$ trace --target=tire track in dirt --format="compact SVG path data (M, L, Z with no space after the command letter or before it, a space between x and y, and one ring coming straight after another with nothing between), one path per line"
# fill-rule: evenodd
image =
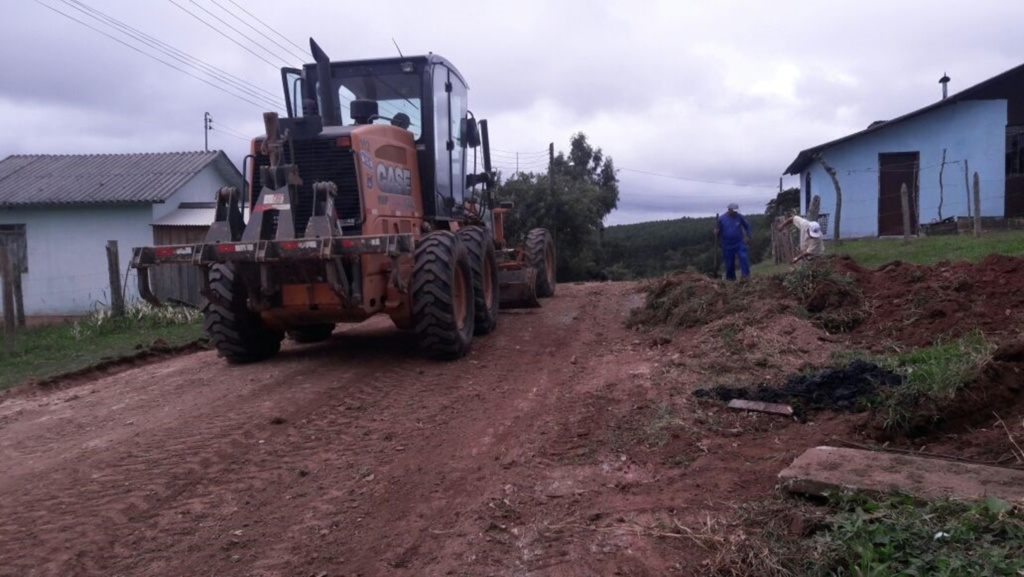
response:
M428 362L416 356L411 336L374 321L334 335L329 343L287 348L271 362L234 368L205 352L141 368L24 402L14 411L0 435L0 456L11 456L17 465L0 475L6 498L0 505L0 566L13 575L104 574L284 575L350 572L435 574L454 567L490 567L501 574L513 565L520 571L555 571L578 562L588 544L575 538L511 537L496 526L519 514L504 503L543 503L545 490L567 475L585 475L587 471L548 470L566 420L604 384L602 373L627 371L607 355L609 334L591 330L596 320L621 341L623 310L607 310L609 300L624 300L625 286L566 286L540 310L502 313L498 332L476 341L469 357L453 363ZM521 518L523 526L541 519Z
M36 568L43 575L74 558L76 568L90 573L101 571L88 560L104 558L102 549L130 537L131 530L123 531L139 520L155 521L156 530L149 533L189 534L207 518L229 514L239 506L230 495L252 491L280 475L280 454L263 447L276 436L270 419L299 420L322 403L323 385L302 385L303 379L321 377L334 368L345 378L334 386L344 389L346 402L373 404L389 390L374 386L377 370L352 364L354 354L343 354L310 370L310 364L331 353L331 344L282 355L280 359L259 366L263 376L241 390L214 400L207 395L190 402L191 395L203 387L224 387L217 379L233 380L240 368L227 366L209 354L199 355L208 370L179 384L181 406L155 410L152 406L144 407L149 418L144 431L115 445L115 439L94 438L86 444L107 446L107 452L92 458L89 467L76 468L45 486L27 485L3 507L0 528L0 551L30 551L32 556L61 543L82 543L83 549L53 556L47 564ZM37 438L18 451L22 456L40 450L62 435L88 436L96 430L95 422L83 422L64 415L65 428ZM261 405L259 419L249 411L233 411L233 406L255 400ZM156 381L155 377L147 379L144 368L125 374L119 381ZM33 564L21 564L16 557L5 562L3 566L27 572ZM51 512L77 508L77 518L54 518ZM45 507L12 507L17 501L45 503ZM84 448L68 457L73 461L94 450ZM344 418L336 423L338 431L352 430ZM107 405L108 416L125 403ZM168 511L154 519L146 519L153 511ZM16 474L10 482L25 481ZM26 475L39 474L39 469L29 470ZM60 536L59 543L51 543L52 536ZM178 360L184 366L192 359Z

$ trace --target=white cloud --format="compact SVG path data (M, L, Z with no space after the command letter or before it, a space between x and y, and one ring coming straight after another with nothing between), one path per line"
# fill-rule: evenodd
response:
M781 172L801 150L924 106L940 97L939 76L948 72L954 93L1020 63L1018 22L1024 21L1024 3L979 0L966 7L952 0L836 0L828 2L729 0L714 3L670 0L458 3L453 1L387 0L363 6L326 0L308 0L295 5L263 0L237 2L302 49L313 35L335 61L395 54L393 38L405 54L437 52L452 60L470 82L472 111L490 122L496 163L507 169L520 151L520 166L541 170L548 142L565 151L572 134L581 130L622 168L668 175L675 179L623 171L621 208L609 221L714 213L731 198L749 212L760 212ZM0 90L0 110L13 137L0 144L0 157L15 153L139 152L202 149L204 112L211 112L217 129L209 134L211 148L223 148L239 164L249 145L234 133L261 134L264 105L246 102L147 57L32 1L9 5L0 26L6 45L19 47L18 55L8 57ZM269 48L256 57L169 2L95 1L83 2L280 98L279 64L299 65L294 46L269 31L256 34L208 0L177 3L246 45L246 40L197 8L203 6ZM40 1L115 35L62 0ZM762 189L695 183L680 178L722 183L767 185ZM262 30L262 26L235 9L235 13Z

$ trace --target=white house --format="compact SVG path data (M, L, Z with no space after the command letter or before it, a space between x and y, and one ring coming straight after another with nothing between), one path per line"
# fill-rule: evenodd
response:
M801 151L784 173L801 176L801 204L805 211L813 195L820 195L824 225L833 232L836 201L834 184L819 159L835 169L842 196L840 228L842 238L899 235L903 233L901 186L906 183L909 194L912 232L916 233L920 224L973 215L973 173L979 174L982 217L1024 217L1024 64L946 98L946 76L942 80L942 98L933 104L891 120L876 122L859 132Z
M213 219L214 194L221 186L243 187L243 176L222 151L204 152L95 155L13 155L0 162L0 232L7 238L18 237L26 247L27 272L21 276L24 307L26 316L81 314L110 301L106 241L117 240L122 279L126 276L133 246L197 241ZM124 282L127 299L138 296L133 274Z

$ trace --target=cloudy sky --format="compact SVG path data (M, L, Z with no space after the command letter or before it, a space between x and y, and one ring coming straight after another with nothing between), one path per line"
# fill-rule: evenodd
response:
M951 94L1020 64L1024 58L1019 28L1024 19L1024 1L978 0L968 3L939 0L719 1L651 0L467 1L219 0L6 0L0 26L6 54L0 85L0 113L5 125L0 154L79 154L203 150L205 112L214 119L208 147L223 150L238 164L248 150L247 137L262 133L261 112L281 103L279 67L300 65L311 35L335 61L396 55L395 41L406 55L436 52L453 61L470 83L470 106L478 118L488 118L496 163L506 173L519 169L543 170L548 142L564 151L573 133L580 131L612 157L619 171L621 200L608 225L713 214L734 200L747 212L760 212L777 189L781 173L799 151L926 105L941 97L940 76L949 74ZM167 55L170 50L215 72L214 78Z

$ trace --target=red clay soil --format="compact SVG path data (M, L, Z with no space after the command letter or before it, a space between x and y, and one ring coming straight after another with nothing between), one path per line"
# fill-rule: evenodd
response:
M723 544L733 547L762 529L747 516L751 504L780 501L775 476L804 450L819 445L867 441L858 434L866 416L820 413L804 424L778 416L730 411L721 402L696 399L692 391L716 385L778 381L803 368L822 365L845 344L804 319L779 312L775 302L752 302L742 322L728 316L701 327L652 333L625 328L629 310L644 303L634 283L563 284L541 309L501 313L497 332L477 340L469 357L450 363L429 362L416 355L411 337L376 319L345 331L318 345L287 345L278 357L256 365L228 366L212 352L193 353L62 387L21 387L0 400L0 576L103 575L373 576L378 575L699 575L723 569ZM1012 450L1006 433L994 426L943 440L938 448L972 454L971 439L985 437L988 455ZM1019 440L1021 424L1003 415Z
M874 270L864 269L847 257L829 258L828 265L853 277L863 292L869 315L867 320L852 332L858 342L882 347L887 341L915 347L930 346L943 339L955 338L975 329L998 338L1019 336L1024 315L1024 259L994 254L977 263L943 261L931 267L896 261Z

